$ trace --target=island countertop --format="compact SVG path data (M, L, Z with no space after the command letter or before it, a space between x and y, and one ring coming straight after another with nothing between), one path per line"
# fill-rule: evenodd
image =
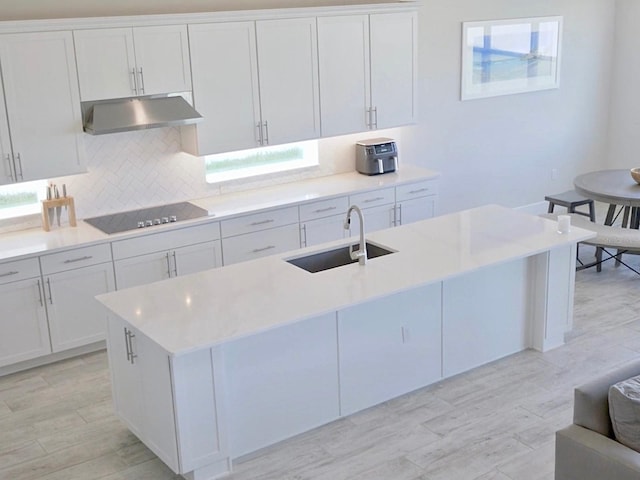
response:
M488 205L368 234L367 240L395 251L395 253L369 260L365 267L356 263L316 273L310 273L286 262L286 259L326 250L354 242L342 240L207 271L101 295L96 298L110 310L146 335L173 356L205 348L399 292L465 274L484 267L523 258L594 237L592 232L574 227L566 234L558 234L556 222L496 205Z

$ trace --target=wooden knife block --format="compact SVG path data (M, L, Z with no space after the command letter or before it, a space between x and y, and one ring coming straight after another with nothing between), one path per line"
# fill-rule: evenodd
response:
M75 206L73 197L68 196L55 199L46 200L42 200L42 221L43 229L48 232L52 228L49 219L49 210L53 208L53 213L52 217L54 222L56 221L55 210L56 206L62 208L61 215L65 211L63 207L67 207L67 213L70 226L75 227L77 225L76 221Z

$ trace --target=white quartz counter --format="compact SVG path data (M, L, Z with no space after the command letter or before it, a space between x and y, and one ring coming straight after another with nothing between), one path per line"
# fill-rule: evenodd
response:
M556 222L495 205L489 205L366 235L368 240L398 252L371 260L364 266L353 264L313 274L287 263L285 259L346 244L342 241L282 254L107 294L96 297L110 310L152 339L172 355L179 355L336 310L390 294L465 274L480 268L526 257L588 239L594 236L592 232L574 227L569 234L559 234L556 230Z
M387 186L391 187L405 183L438 178L438 173L410 165L402 165L402 169L397 172L375 176L367 176L354 172L317 178L269 187L193 200L191 202L209 211L209 217L159 226L111 235L105 234L82 221L78 221L78 227L53 228L49 233L40 229L32 229L8 233L0 235L0 261L17 259L24 257L77 247L177 229L270 208L376 189Z

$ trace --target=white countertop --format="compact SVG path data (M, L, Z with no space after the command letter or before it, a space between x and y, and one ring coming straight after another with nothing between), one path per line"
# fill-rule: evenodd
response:
M522 258L593 237L593 232L574 227L566 234L556 233L556 222L495 205L490 205L368 234L366 239L398 252L371 260L364 266L353 264L312 274L288 263L284 259L347 244L344 240L194 274L103 295L97 297L105 306L156 342L172 355L178 355L333 311L397 292L458 276L486 266Z
M322 177L264 188L192 200L192 203L208 210L210 217L157 226L150 229L142 229L111 235L105 234L80 220L75 227L53 228L49 233L39 228L13 232L0 235L0 261L16 260L24 257L118 240L167 231L276 207L371 190L387 186L391 187L405 183L437 178L439 173L410 165L403 165L398 172L375 176L367 176L354 172Z

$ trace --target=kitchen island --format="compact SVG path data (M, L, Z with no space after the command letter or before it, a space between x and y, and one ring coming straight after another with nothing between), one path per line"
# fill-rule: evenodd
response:
M219 478L230 471L233 459L325 423L526 348L544 351L561 345L572 319L576 243L594 236L591 232L576 228L565 234L556 233L556 222L491 205L439 217L366 235L369 241L393 251L362 266L356 263L311 274L285 260L347 244L340 241L98 296L109 311L108 346L116 411L132 431L174 471L191 480Z

